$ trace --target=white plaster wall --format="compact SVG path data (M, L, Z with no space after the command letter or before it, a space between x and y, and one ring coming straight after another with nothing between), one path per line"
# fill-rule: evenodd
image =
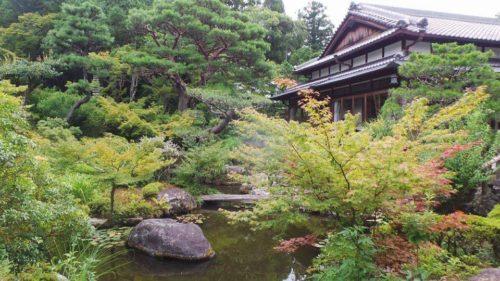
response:
M384 47L384 55L385 57L393 55L401 51L402 49L402 43L403 42L399 41L392 44L388 45Z
M382 58L382 48L381 48L374 51L368 53L368 62L371 62Z
M365 64L365 55L360 55L362 56L359 56L353 59L353 67L359 66L360 65Z

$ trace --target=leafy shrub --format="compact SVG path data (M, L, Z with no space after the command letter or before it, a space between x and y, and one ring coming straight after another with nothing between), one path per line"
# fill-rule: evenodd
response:
M400 217L403 232L411 243L418 244L421 242L430 240L433 232L432 227L436 222L439 216L431 212L425 212L423 213L403 213Z
M187 152L184 160L175 171L175 179L177 184L186 187L199 186L205 184L215 184L223 180L226 175L226 166L229 162L231 158L231 151L234 145L233 143L221 142L215 142L207 145L197 147Z
M5 249L1 248L0 249L0 280L6 281L10 281L15 280L13 275L11 272L12 265L10 261L8 259Z
M105 124L105 114L103 108L99 107L98 103L96 99L91 99L90 102L83 105L76 111L74 116L72 122L80 128L85 136L98 137L103 135L108 129L102 124Z
M138 139L144 136L152 137L158 134L158 129L155 125L155 117L161 115L161 109L158 107L151 107L145 110L139 102L126 103L117 103L109 98L99 97L97 101L99 105L103 110L104 114L104 121L103 125L108 128L108 131L130 139Z
M374 240L376 244L377 249L376 260L377 265L381 268L388 269L393 272L400 272L402 265L409 263L413 263L416 259L414 251L415 246L409 242L403 237L400 235L385 235L381 236L377 235Z
M65 250L74 242L82 239L86 239L93 233L85 212L79 206L67 189L56 181L55 177L50 172L44 158L39 156L33 148L34 144L27 133L28 124L25 118L25 113L18 98L4 94L0 87L0 147L0 181L2 185L0 193L0 242L16 272L29 264L34 264L51 256L55 244L60 250Z
M71 192L75 198L79 199L82 204L88 205L92 202L99 196L100 196L105 188L93 177L85 174L75 173L67 173L62 179L71 187Z
M117 193L116 200L117 202L116 211L114 215L114 220L118 222L123 222L127 219L137 217L148 218L159 217L163 215L163 211L166 206L155 200L144 200L140 189L122 189Z
M186 149L192 148L201 142L202 143L209 139L209 135L207 130L203 127L208 123L203 113L203 112L195 110L188 110L181 113L174 114L169 118L168 123L164 126L166 138L167 137Z
M315 280L367 280L377 275L378 270L375 264L374 257L376 250L370 235L364 234L365 228L361 227L346 228L335 234L329 236L326 240L326 244L321 250L321 254L314 260L314 268L322 271L314 276Z
M31 110L36 119L53 118L64 118L69 110L73 104L81 98L78 94L70 94L53 89L36 89L32 94L29 102L33 104Z
M142 190L143 198L146 199L152 198L157 196L164 184L163 184L159 182L153 182L143 187Z
M50 140L55 142L62 141L67 141L74 140L74 137L82 134L81 130L77 127L70 127L67 122L60 118L48 118L44 120L40 120L37 124L37 129L40 134L46 138Z
M418 264L406 264L405 271L413 273L414 276L417 271L421 276L425 276L431 280L441 280L442 277L453 278L460 280L463 280L479 271L478 265L480 264L477 259L467 257L463 258L472 264L467 264L458 257L450 255L447 251L434 244L429 243L425 243L420 246L418 253Z
M487 217L490 219L495 220L500 220L500 204L496 204L495 206L490 212Z
M500 219L497 218L499 205L497 204L487 217L474 216L470 216L469 225L470 223L470 228L465 235L465 241L461 244L464 249L464 251L470 254L475 254L481 257L483 260L498 264L500 263Z
M110 198L107 196L101 196L94 198L92 201L88 202L88 206L90 210L90 214L93 216L97 216L100 217L104 216L108 214L110 210Z

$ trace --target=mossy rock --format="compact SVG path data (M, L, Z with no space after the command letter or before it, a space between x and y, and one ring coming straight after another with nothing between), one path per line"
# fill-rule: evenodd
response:
M156 197L164 186L164 184L159 182L154 182L147 185L142 188L142 194L144 199L148 199Z
M215 254L209 242L204 235L200 227L192 223L180 223L172 219L149 219L143 221L132 230L128 238L128 245L133 248L140 250L154 257L170 258L188 261L197 261L212 258Z
M169 206L168 210L165 210L165 215L176 215L188 213L192 211L198 207L196 200L190 193L180 188L173 186L168 186L160 191L157 197L157 201L161 202L165 202Z

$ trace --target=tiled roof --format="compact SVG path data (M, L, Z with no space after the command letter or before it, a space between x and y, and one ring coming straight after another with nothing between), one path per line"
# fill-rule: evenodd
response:
M321 86L325 86L333 83L338 82L352 78L358 76L370 73L380 70L385 69L396 66L400 64L404 61L404 57L400 55L397 55L385 58L380 60L367 64L350 69L350 70L338 73L319 79L301 84L295 86L278 95L271 97L271 99L276 100L293 94L301 90L309 88L316 88Z
M396 7L368 4L352 4L349 12L384 24L395 26L401 21L406 21L408 24L407 29L414 30L418 30L417 23L423 19L426 19L425 34L437 35L447 37L482 40L493 41L500 41L500 19L453 14L430 11L409 9Z
M333 54L326 55L325 53L331 48L330 43L320 57L313 59L295 67L295 71L300 71L315 67L327 61L333 60L333 56L340 56L348 54L358 50L363 47L391 36L398 30L403 29L412 32L424 31L424 35L447 37L451 39L480 40L496 42L500 43L500 19L470 16L428 11L361 3L358 4L352 3L346 16L342 24L352 15L386 26L387 30L376 36L367 40L363 41L341 50ZM336 32L340 31L340 27Z
M385 38L396 32L398 28L392 28L386 31L385 31L380 34L369 39L340 50L338 52L319 58L313 59L295 67L295 71L299 71L314 65L318 65L324 63L328 61L334 61L334 56L341 56L350 53L359 49L369 44L376 42Z

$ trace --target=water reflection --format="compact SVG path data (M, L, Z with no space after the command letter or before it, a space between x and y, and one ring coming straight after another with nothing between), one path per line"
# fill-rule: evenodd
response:
M216 253L216 257L209 261L198 263L181 262L172 260L162 260L153 258L133 250L125 251L111 266L128 263L112 273L100 279L104 281L148 281L152 280L165 281L244 281L249 280L268 281L300 281L305 279L305 269L309 266L312 259L317 253L315 249L310 248L302 249L295 254L291 255L276 252L273 248L277 243L272 239L273 234L265 231L253 232L245 225L228 225L225 217L218 212L203 212L207 219L201 226L207 238L211 243ZM295 230L290 236L304 235L299 231Z

